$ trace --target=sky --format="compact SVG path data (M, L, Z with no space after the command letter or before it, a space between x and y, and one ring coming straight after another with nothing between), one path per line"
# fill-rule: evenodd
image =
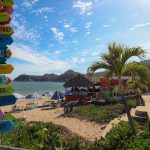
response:
M14 30L13 38L15 42L9 46L13 54L7 63L12 64L15 68L11 76L13 78L21 74L38 75L42 75L46 73L53 73L60 74L70 69L83 73L86 73L88 67L94 62L100 60L100 54L107 52L107 45L111 42L117 42L121 44L125 44L128 46L140 46L148 51L147 58L150 58L150 0L14 0L15 4L11 24Z

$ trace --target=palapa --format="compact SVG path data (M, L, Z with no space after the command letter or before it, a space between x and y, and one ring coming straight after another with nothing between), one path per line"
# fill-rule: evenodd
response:
M65 89L66 88L73 87L90 87L94 85L94 83L86 78L86 77L83 76L85 75L78 74L78 75L72 78L64 84Z

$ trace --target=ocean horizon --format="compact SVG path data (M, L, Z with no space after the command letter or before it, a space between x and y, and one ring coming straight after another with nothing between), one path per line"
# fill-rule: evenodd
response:
M44 92L51 91L53 92L57 90L62 91L62 92L66 90L65 89L64 86L63 88L64 82L26 82L16 81L12 81L12 83L10 85L14 88L15 92L21 94L25 96L34 92L36 92L40 94L43 94Z

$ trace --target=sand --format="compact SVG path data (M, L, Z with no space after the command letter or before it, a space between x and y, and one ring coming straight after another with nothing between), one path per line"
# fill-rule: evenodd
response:
M69 129L71 132L80 136L87 140L92 142L96 140L94 139L100 139L102 132L101 127L103 126L94 122L91 122L70 117L64 117L62 116L64 112L63 108L58 107L58 108L46 110L42 110L42 108L37 108L33 110L23 111L22 111L18 113L12 113L13 116L17 118L26 118L26 120L27 122L34 121L53 122L54 124L61 125ZM23 99L25 100L17 101L16 105L19 106L24 106L24 108L27 103L33 102L33 101L33 100L27 100ZM41 106L45 101L50 100L48 97L43 97L42 100L34 100L35 104L36 103L39 105L37 106ZM5 111L9 112L12 108L12 106L8 106L6 107L2 107L2 110Z
M23 111L22 111L18 113L13 113L13 115L17 118L26 118L27 122L34 121L52 122L58 125L61 125L67 128L73 133L77 134L82 137L92 142L96 140L94 139L99 139L102 137L104 137L104 139L106 135L110 130L114 124L118 124L121 120L124 121L128 121L126 113L121 116L113 120L108 124L102 125L97 123L78 119L70 117L64 117L63 114L64 113L63 108L58 107L58 108L46 110L42 110L41 108L37 108L33 110ZM145 106L139 106L131 110L131 115L134 116L136 110L147 111L150 117L150 95L143 95L143 98L145 102ZM27 100L23 99L25 100L17 101L16 105L20 105L25 107L26 104L32 102L33 102L33 100ZM34 100L34 102L38 104L38 106L40 106L46 101L50 100L51 99L47 97L43 97L42 100ZM12 106L8 106L6 107L2 107L2 110L6 111L10 111Z

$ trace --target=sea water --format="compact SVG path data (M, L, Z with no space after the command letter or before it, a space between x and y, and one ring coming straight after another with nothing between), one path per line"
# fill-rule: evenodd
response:
M62 82L19 82L13 81L11 84L11 86L16 90L14 91L25 96L34 92L36 92L40 94L43 94L44 92L51 91L53 92L57 90L62 91L64 91L65 90L63 86L65 84Z

